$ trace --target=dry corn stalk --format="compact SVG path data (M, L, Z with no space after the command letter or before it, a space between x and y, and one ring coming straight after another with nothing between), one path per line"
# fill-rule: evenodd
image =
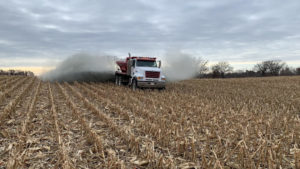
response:
M17 97L13 99L15 100L10 101L6 107L5 107L3 111L0 115L0 125L6 120L7 116L9 116L10 113L14 111L16 106L23 98L31 88L33 84L35 79L32 79L30 83L28 84L27 85L24 90L22 90L20 94L16 96ZM14 88L13 86L12 88Z
M88 134L89 138L91 138L94 143L95 143L96 147L97 150L102 157L105 158L104 153L102 140L100 136L96 134L96 132L91 129L84 118L82 117L81 116L76 107L75 103L71 100L66 91L59 83L56 83L58 86L61 92L64 96L68 103L71 108L72 108L74 116L79 120L83 128ZM113 166L119 166L115 168L123 168L123 164L122 163L118 158L114 156L115 157L111 157L112 161L114 162Z
M49 95L50 100L51 104L51 109L53 117L56 133L56 139L59 145L60 149L61 158L62 162L62 168L65 169L69 169L74 168L69 158L68 153L66 149L66 147L62 139L62 138L59 125L58 124L58 119L55 105L53 97L52 90L50 84L51 83L48 83Z
M18 88L21 88L19 87L25 84L23 83L31 78L24 78L24 79L17 81L17 83L5 91L1 94L0 95L0 102L2 102L5 97L9 95L13 92Z
M295 168L298 169L300 169L300 149L296 149L294 153L295 164Z
M66 114L72 113L74 125L81 126L79 133L84 133L82 140L90 140L93 153L87 157L84 153L73 159L72 163L77 164L82 156L86 160L91 160L92 155L96 149L97 157L102 156L104 168L119 168L123 165L123 158L127 160L124 165L130 169L133 165L145 165L149 168L162 167L167 168L199 166L206 168L220 167L245 168L299 168L298 162L299 158L296 151L290 151L294 147L298 147L300 132L299 100L300 96L299 89L299 76L279 78L245 79L215 80L193 80L169 84L168 89L162 92L144 90L133 92L124 87L116 87L109 84L97 84L75 83L71 85L65 84L62 90L58 88L62 97L55 97L56 90L52 90L54 99L59 99L57 109L65 110L65 100L72 111L67 111ZM26 87L30 80L26 80L23 88L18 90L17 84L21 85L22 79L15 78L14 80L5 80L6 85L1 82L0 89L4 89L6 94L0 93L0 98L5 96L13 96L4 101L7 105L2 106L0 116L6 119L16 110L24 109L13 105L15 99ZM0 152L5 140L1 138L10 138L14 135L15 119L11 119L0 125L6 129L0 131ZM58 135L54 134L55 138L61 135L59 143L75 132L65 130L63 125L59 123L51 131L62 130ZM24 99L38 100L40 109L50 110L44 102L45 97L32 99L26 94L18 102L24 101ZM22 129L22 133L27 133L26 123L19 123ZM124 155L129 156L137 157L131 164ZM13 158L8 162L4 161L7 165L14 166ZM7 145L15 145L13 140L8 140ZM58 116L54 117L59 121L62 116L58 111ZM9 153L14 153L14 147ZM0 159L6 159L2 157L0 153ZM111 143L106 140L112 139ZM68 167L61 162L62 166ZM11 90L13 87L17 92ZM32 131L33 134L39 131ZM194 162L195 166L190 161Z
M100 110L98 109L90 102L84 97L83 97L81 93L77 91L71 86L69 84L65 83L66 86L79 98L83 101L87 108L88 108L94 113L101 119L105 121L108 124L112 131L116 133L116 135L121 137L128 142L129 146L135 153L140 154L141 152L140 146L142 145L139 140L131 131L131 129L126 131L120 127L108 116ZM150 160L154 162L154 164L160 165L155 167L159 167L166 166L166 165L163 161L162 165L161 163L156 163L156 159ZM150 153L153 154L152 157L155 157L159 155L152 150L154 149L148 149L148 152L146 153Z

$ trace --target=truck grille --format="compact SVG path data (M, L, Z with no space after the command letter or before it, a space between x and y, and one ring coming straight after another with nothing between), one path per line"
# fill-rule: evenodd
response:
M145 72L146 78L159 78L160 76L160 72L151 71L147 71Z

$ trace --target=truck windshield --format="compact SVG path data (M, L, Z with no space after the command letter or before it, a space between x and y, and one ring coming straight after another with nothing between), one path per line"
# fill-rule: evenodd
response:
M138 67L157 67L157 63L154 61L146 61L138 60L136 64Z

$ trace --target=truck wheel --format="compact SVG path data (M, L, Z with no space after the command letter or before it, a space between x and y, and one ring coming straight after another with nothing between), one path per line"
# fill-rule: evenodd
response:
M121 78L123 77L119 76L115 76L115 83L117 86L121 86Z
M137 83L135 79L133 79L131 84L131 88L134 92L137 88Z
M160 91L162 91L166 89L165 87L164 87L162 88L157 89Z
M122 76L118 76L118 86L121 86L122 84Z
M115 79L115 85L117 85L118 87L119 81L118 83L119 78L116 74Z

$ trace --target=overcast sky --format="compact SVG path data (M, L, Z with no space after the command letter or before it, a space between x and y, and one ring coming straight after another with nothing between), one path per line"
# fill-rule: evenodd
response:
M222 61L228 61L239 68L243 65L250 64L269 59L280 59L295 66L300 66L300 0L182 0L157 0L153 1L145 0L63 0L13 0L7 1L1 0L0 5L0 67L19 66L51 66L73 54L80 52L96 53L105 53L118 56L126 56L129 51L136 55L163 56L165 51L177 49L197 57L201 57L211 62Z

